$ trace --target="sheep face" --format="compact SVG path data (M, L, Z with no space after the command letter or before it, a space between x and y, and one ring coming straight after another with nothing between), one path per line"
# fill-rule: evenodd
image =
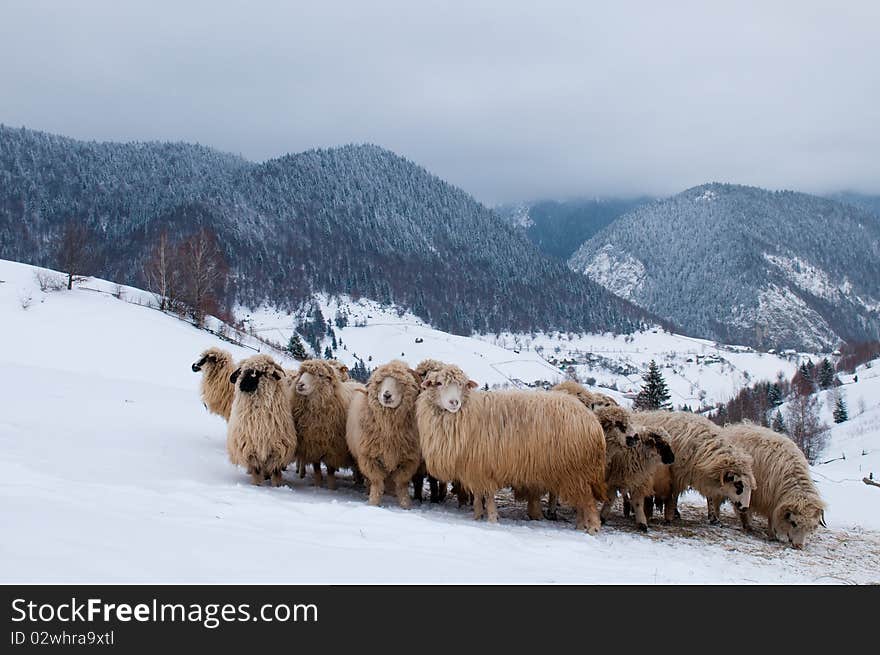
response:
M200 372L204 368L211 368L219 364L223 365L228 358L227 354L215 348L210 348L202 353L201 357L197 361L192 364L191 368L193 372Z
M326 360L311 359L302 363L296 376L294 382L294 389L296 393L302 396L309 396L324 385L332 385L341 381L339 368L331 362Z
M309 372L302 372L297 377L295 385L295 390L297 394L304 396L309 396L318 387L318 380L316 376Z
M675 461L675 457L669 442L669 434L663 431L641 427L638 432L639 440L639 447L647 450L651 459L655 459L665 465L671 464Z
M773 527L774 535L778 540L791 543L795 549L803 549L809 538L819 525L824 523L823 509L800 507L790 504L784 504L776 509L773 516Z
M752 480L733 471L726 471L721 474L720 485L720 491L733 505L739 512L745 512L749 508L751 496L751 492L754 485Z
M394 377L388 376L382 380L377 391L377 401L383 406L390 409L394 409L399 406L403 398L403 391L399 382Z
M605 434L606 442L613 441L628 447L635 447L639 442L639 434L631 422L629 415L626 411L617 406L607 406L596 408L595 414L600 423Z
M263 359L258 356L247 360L230 375L230 383L238 388L239 392L250 394L256 392L262 380L277 382L282 380L283 370L267 357Z
M461 369L453 365L449 365L438 371L430 372L422 383L422 388L429 390L432 395L433 402L440 408L453 414L458 412L467 401L470 391L479 385L474 381L469 379Z

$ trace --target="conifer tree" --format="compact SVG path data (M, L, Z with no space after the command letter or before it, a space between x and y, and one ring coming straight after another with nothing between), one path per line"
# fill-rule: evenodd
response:
M671 410L670 397L667 385L655 360L651 360L649 364L649 369L643 376L644 383L641 390L634 401L633 409L640 410L651 410L662 409Z
M303 361L308 358L308 356L303 343L298 334L295 331L291 336L287 346L287 350L295 360L299 361Z
M848 410L844 399L842 395L838 395L833 412L833 421L838 424L848 420Z
M786 428L783 416L780 410L777 409L776 413L774 414L771 426L774 431L778 433L786 433Z

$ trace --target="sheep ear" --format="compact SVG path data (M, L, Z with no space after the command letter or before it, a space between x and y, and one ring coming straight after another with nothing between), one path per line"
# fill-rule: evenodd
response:
M421 388L427 389L433 386L433 382L429 379L425 379L425 380L421 382Z
M472 380L469 380L467 384L467 388L472 389L476 388L480 385L478 383Z
M277 370L274 370L272 373L272 377L276 380L280 381L281 377Z
M237 369L231 374L230 379L230 383L234 385L235 385L239 376L241 372L241 368Z

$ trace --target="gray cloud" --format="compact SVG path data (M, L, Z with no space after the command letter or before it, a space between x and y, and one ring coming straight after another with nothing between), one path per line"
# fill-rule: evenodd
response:
M489 203L546 196L670 193L710 180L820 192L846 188L880 193L880 42L876 37L880 2L854 2L702 2L554 2L149 2L12 0L0 12L0 121L92 140L193 140L260 160L313 147L372 141L401 153Z

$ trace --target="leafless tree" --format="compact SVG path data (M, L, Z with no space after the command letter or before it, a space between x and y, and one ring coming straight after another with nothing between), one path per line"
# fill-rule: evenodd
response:
M801 449L809 462L814 464L827 444L829 432L829 427L819 419L818 401L815 395L808 393L800 393L796 392L788 407L787 426L789 435Z
M184 287L186 300L192 309L195 320L201 326L207 313L215 313L218 308L220 296L227 285L228 268L213 233L204 228L181 244L180 253Z
M66 273L68 278L67 285L68 290L72 289L73 281L79 281L86 272L93 264L94 260L91 235L84 223L74 220L68 220L63 229L56 254L57 266Z
M181 289L181 253L179 248L172 245L166 233L163 229L143 268L143 276L149 291L156 295L161 310L177 311Z

